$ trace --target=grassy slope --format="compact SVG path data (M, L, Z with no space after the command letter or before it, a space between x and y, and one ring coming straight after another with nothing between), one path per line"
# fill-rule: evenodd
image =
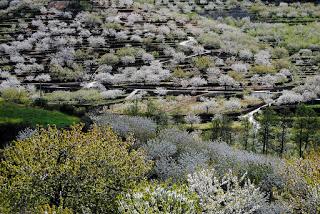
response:
M58 127L65 127L71 125L71 124L80 122L80 119L76 117L67 115L57 111L50 111L38 108L33 107L29 107L22 105L6 103L0 100L0 124L4 124L8 123L15 124L28 124L32 126L40 125L45 126L49 124L54 125Z

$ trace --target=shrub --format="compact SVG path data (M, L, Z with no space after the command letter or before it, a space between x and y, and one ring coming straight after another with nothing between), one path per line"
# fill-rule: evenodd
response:
M8 6L9 3L8 0L1 0L0 3L0 8L2 9Z
M172 76L178 78L186 78L190 76L192 74L188 72L187 72L182 69L178 67L179 68L175 68L173 71Z
M141 49L132 47L125 47L121 48L116 51L116 55L120 57L129 56L134 57L138 56L139 51L141 51Z
M186 214L196 213L200 212L200 208L198 202L198 198L196 194L189 191L187 186L183 185L164 183L149 183L145 182L140 184L132 190L127 193L123 193L118 200L119 208L119 212L122 213L132 214L139 213L177 213L188 213Z
M230 71L226 74L229 76L235 80L235 81L239 82L243 81L245 77L243 73L241 73L234 71Z
M246 64L240 63L236 63L231 65L231 69L237 72L239 72L246 73L248 70L248 65Z
M208 82L204 79L200 77L194 77L189 80L189 84L194 87L203 86L201 85L206 85L207 83Z
M105 44L105 39L102 37L94 37L92 36L88 38L89 45L92 47L103 47Z
M123 90L115 89L113 90L109 90L102 92L101 93L102 97L106 98L107 99L114 99L118 97L123 95L125 92Z
M55 91L51 93L47 94L46 94L45 98L50 102L56 102L60 103L67 102L74 102L83 104L84 103L89 103L101 101L103 98L99 92L99 91L92 89L83 89L76 91L72 92L66 91Z
M276 71L273 66L260 65L256 65L251 67L251 72L255 74L272 74L276 72Z
M211 58L207 56L202 56L194 58L193 63L194 61L194 64L198 69L203 70L208 68L212 66L213 64L213 62Z
M58 79L62 81L65 81L78 80L82 78L83 78L84 72L84 70L82 66L75 64L73 69L67 67L63 67L59 65L51 65L50 67L50 71L51 71L53 76Z
M287 69L290 67L291 63L288 59L277 59L279 60L274 60L272 63L273 66L276 70Z
M142 150L129 149L132 144L131 140L123 142L108 128L99 128L95 126L86 133L81 131L82 127L81 125L71 127L71 130L61 130L51 127L47 129L39 129L32 137L19 141L15 142L13 146L8 147L3 151L6 158L0 165L0 171L2 176L0 182L2 187L0 191L0 207L7 207L9 213L25 211L32 211L37 207L46 204L61 206L74 210L76 212L82 212L82 207L84 207L92 212L103 213L111 213L117 211L117 205L114 198L123 191L133 187L150 169L150 162L146 162Z
M114 130L118 134L123 137L127 137L131 134L132 134L136 137L135 138L143 142L155 135L156 130L157 126L155 122L150 119L136 116L129 116L112 114L104 113L106 114L98 115L99 116L92 115L90 116L93 121L99 125L110 125Z
M5 101L10 102L23 104L27 104L31 102L31 100L26 90L22 88L13 88L9 87L11 88L6 88L1 90L1 96Z
M208 213L254 213L266 204L266 199L264 194L247 179L245 179L245 175L239 179L238 177L231 172L224 175L221 179L218 177L216 172L212 169L213 170L202 170L193 174L188 175L188 181L190 190L198 194L200 198L200 204L203 209Z
M125 65L131 64L135 63L135 57L131 56L125 56L121 57L121 62Z
M102 24L101 16L100 18L97 14L86 12L84 13L80 13L78 16L82 22L86 24L87 26L94 27L94 26Z
M88 50L77 49L79 50L75 51L75 54L74 55L76 59L81 60L86 60L91 58L92 57L92 53Z
M235 98L234 98L232 99L231 99L227 101L225 101L224 106L224 108L228 111L235 111L240 109L241 108L241 104L239 99Z
M255 54L254 58L255 56L255 63L259 65L268 66L270 65L270 59L271 55L270 55L269 51L262 50L260 51L256 54Z
M225 89L227 86L232 87L236 87L240 84L231 77L227 75L222 75L218 78L217 82L218 80L219 85L224 86L225 86Z
M201 118L197 115L189 114L184 117L185 122L191 125L192 126L194 124L199 124L201 122Z
M142 60L146 63L149 63L154 60L154 56L153 55L148 53L144 53L142 56Z
M98 59L98 63L101 64L114 65L118 63L119 61L118 55L117 57L116 55L111 53L106 53L108 54L105 54Z
M221 46L221 42L219 41L221 41L218 34L214 33L207 33L209 34L204 34L199 37L199 39L200 43L204 45L204 46L208 48L219 49Z
M47 107L48 105L48 101L45 99L41 97L36 98L33 102L33 105L41 107Z
M239 57L244 60L248 60L252 59L253 55L251 51L247 49L243 49L245 50L240 50L239 53Z
M289 53L287 49L280 47L275 47L272 51L272 55L273 57L278 59L285 58L289 56Z
M186 57L184 53L182 52L175 52L172 54L173 60L175 63L180 63L184 62Z
M149 140L149 141L141 146L146 150L149 158L155 161L154 175L163 180L170 178L176 180L185 180L187 174L192 173L199 168L206 167L208 166L209 156L206 154L205 149L201 149L202 144L195 139L195 137L187 132L183 131L174 128L172 129L165 129L160 132L157 138Z
M288 160L287 165L284 171L282 172L287 181L286 190L289 195L290 202L294 209L302 213L318 213L320 210L320 181L319 164L320 164L318 152L313 152L307 155L305 159L294 159Z
M277 99L277 104L281 105L286 104L290 104L299 103L303 101L303 96L298 93L297 93L293 91L285 91L287 90L283 91L282 95Z
M121 30L123 28L121 24L119 23L111 22L113 23L109 22L111 23L104 23L102 27L104 28L102 29L108 29Z

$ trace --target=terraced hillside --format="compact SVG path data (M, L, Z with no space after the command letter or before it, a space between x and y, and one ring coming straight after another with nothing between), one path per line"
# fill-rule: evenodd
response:
M40 94L53 103L69 102L82 104L97 101L103 105L112 103L112 98L117 103L137 98L168 94L175 96L185 94L188 103L189 96L215 97L230 94L239 94L237 100L239 109L264 102L270 94L263 94L264 98L251 96L249 91L281 91L303 84L305 78L319 74L320 47L318 18L319 14L319 6L307 2L301 7L297 4L266 5L262 2L236 1L217 2L213 1L152 1L147 3L124 1L82 1L78 2L56 1L39 1L31 7L27 4L10 2L10 6L4 10L1 23L1 76L4 85L22 85L34 99ZM80 90L78 98L66 92ZM192 102L192 108L198 105L203 105L197 102ZM286 23L285 19L291 19L290 24ZM133 92L136 96L129 95Z

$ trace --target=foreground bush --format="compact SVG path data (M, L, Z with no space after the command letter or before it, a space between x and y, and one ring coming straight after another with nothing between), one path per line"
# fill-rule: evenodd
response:
M94 213L112 213L117 209L115 201L116 196L131 187L145 175L150 170L150 162L145 161L143 152L139 150L130 149L131 141L122 142L109 128L99 128L95 126L89 131L85 133L81 131L82 127L81 125L71 127L71 130L59 130L53 127L46 129L40 129L31 137L20 141L14 142L12 146L4 149L3 154L4 159L0 164L0 213L25 213L47 204L58 207L68 208L81 213L84 209Z
M315 152L310 154L304 159L295 159L289 160L286 169L283 173L285 178L287 179L286 192L290 199L290 204L297 210L302 213L320 213L320 159L319 152Z
M137 213L167 213L178 214L182 213L187 214L196 213L200 213L199 206L199 202L198 198L196 194L189 191L187 186L183 185L176 185L178 184L171 185L166 183L162 184L142 183L134 189L128 193L124 194L119 197L119 212L122 213L134 214Z
M208 168L212 163L215 167L217 173L222 176L230 170L231 168L235 174L240 175L247 173L247 176L256 184L260 184L266 177L268 175L276 173L282 168L283 162L281 159L273 158L258 154L233 148L229 145L223 142L217 141L210 142L202 141L201 139L190 133L173 128L172 129L168 128L160 131L156 138L148 140L145 144L141 145L147 153L148 157L155 162L154 175L160 179L164 180L169 178L175 180L185 180L186 175L194 172L199 168Z
M221 179L216 175L215 170L203 170L188 176L189 187L191 191L195 192L199 195L200 199L200 203L204 210L204 213L219 213L223 214L232 213L254 213L264 206L266 205L266 199L264 194L247 179L245 179L244 175L241 179L234 175L230 172L224 175Z
M27 92L22 88L8 88L1 90L0 95L1 93L1 96L5 101L10 102L22 104L27 104L31 102L31 101L29 97Z

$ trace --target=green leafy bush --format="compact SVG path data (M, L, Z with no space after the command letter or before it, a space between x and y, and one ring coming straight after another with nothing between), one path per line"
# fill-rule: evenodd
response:
M272 74L276 72L275 68L272 66L260 65L256 65L251 67L251 72L257 74Z
M83 127L79 125L71 127L71 130L59 130L53 126L46 129L40 129L32 137L16 142L11 146L4 149L3 153L6 158L0 164L0 213L16 213L20 212L27 213L33 213L36 208L47 204L70 209L77 213L81 213L85 210L90 213L113 213L117 210L116 197L122 192L134 187L137 182L139 182L150 169L150 162L146 161L143 151L131 149L132 140L122 141L112 132L110 128L99 128L95 126L86 133L81 131Z
M1 98L8 102L18 103L23 104L27 104L31 102L31 100L26 90L22 88L17 88L9 87L11 88L2 89L1 92Z
M56 102L60 103L67 102L73 102L82 104L84 103L88 103L97 102L103 100L103 98L99 92L99 91L92 89L88 90L86 89L82 89L77 91L72 92L68 91L55 91L51 93L45 95L45 98L50 102Z

